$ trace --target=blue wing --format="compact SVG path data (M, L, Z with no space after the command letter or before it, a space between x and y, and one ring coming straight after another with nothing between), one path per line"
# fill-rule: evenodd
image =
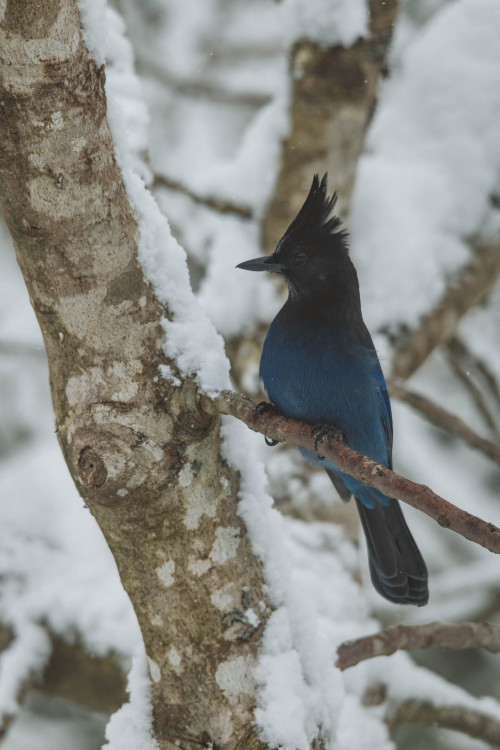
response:
M377 385L379 415L384 435L387 451L388 467L392 469L393 426L391 406L385 380L378 361L374 364L374 372Z

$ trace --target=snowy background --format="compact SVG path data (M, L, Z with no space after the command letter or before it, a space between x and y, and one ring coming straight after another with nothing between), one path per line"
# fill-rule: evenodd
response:
M149 183L175 237L187 253L192 286L202 308L226 341L237 385L258 399L257 361L266 327L279 307L282 291L270 278L235 271L235 264L260 254L260 221L276 180L281 141L287 130L287 57L291 42L301 34L327 43L351 41L367 27L363 1L244 0L123 0L108 12L98 3L81 3L97 56L106 53L110 119L122 164ZM472 243L500 240L500 6L496 0L407 1L399 14L390 56L390 75L384 81L359 168L349 223L353 257L359 272L365 318L374 335L384 368L390 370L392 341L435 305L457 270L469 259ZM99 529L75 491L57 446L41 336L16 264L7 229L0 229L0 621L15 637L0 658L0 715L15 714L18 688L30 673L43 671L51 656L51 634L82 642L91 654L117 653L127 670L135 654L131 683L134 707L115 715L107 729L111 750L147 750L141 720L147 724L144 669L137 623ZM297 603L307 601L326 664L332 665L340 642L399 622L500 620L500 563L498 558L452 534L411 509L404 511L430 569L430 604L420 611L394 606L377 597L370 584L354 508L339 503L325 474L308 471L293 450L267 449L262 438L247 436L251 449L267 467L269 491L285 518L285 552L294 564L290 579ZM403 727L390 739L381 706L366 706L366 688L381 682L389 699L421 698L439 704L469 705L500 719L498 657L483 653L422 652L372 660L342 674L317 664L317 651L296 650L284 609L279 609L267 629L258 675L261 691L257 719L267 740L291 750L306 748L310 717L336 706L322 722L336 728L338 748L480 748L485 746L451 732ZM480 433L498 441L500 429L500 290L498 286L483 305L470 311L456 332L468 355L458 363L447 348L437 349L409 384L460 416ZM500 468L395 402L395 470L426 485L466 510L500 526ZM85 749L102 747L106 717L34 692L2 743L6 750ZM253 218L213 207L207 197L246 208ZM324 693L320 698L300 680L307 672ZM102 38L91 36L100 12Z

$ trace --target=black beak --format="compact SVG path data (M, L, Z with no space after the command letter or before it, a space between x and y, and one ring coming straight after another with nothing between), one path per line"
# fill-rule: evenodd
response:
M273 255L269 256L266 256L253 259L247 261L239 264L235 267L245 270L254 271L266 271L274 273L282 273L284 269L283 265L277 262Z

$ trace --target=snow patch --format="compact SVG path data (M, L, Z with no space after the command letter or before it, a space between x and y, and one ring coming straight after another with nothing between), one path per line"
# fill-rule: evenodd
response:
M317 43L325 48L339 44L345 46L349 46L355 42L357 38L365 36L368 31L368 9L365 0L307 0L285 0L284 5L285 18L287 22L286 31L290 44L299 39L307 39Z
M148 669L148 663L144 649L141 643L141 647L135 654L128 680L128 691L130 695L130 701L119 709L111 718L106 728L106 735L107 743L103 746L103 750L159 750L159 746L153 736L152 725L151 690Z

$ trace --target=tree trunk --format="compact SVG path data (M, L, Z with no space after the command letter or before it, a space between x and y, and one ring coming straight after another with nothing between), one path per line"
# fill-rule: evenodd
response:
M301 207L310 185L313 174L328 170L331 188L337 192L339 198L337 211L342 218L347 217L357 164L363 148L367 128L374 110L379 79L385 63L398 6L398 0L369 0L370 19L369 36L357 39L349 48L340 45L324 48L306 38L297 40L292 51L290 61L290 78L292 87L290 107L291 131L283 143L280 170L273 198L270 202L263 222L263 240L268 253L273 251L283 232Z
M0 200L45 341L59 442L78 490L98 522L115 557L122 580L134 606L144 638L152 678L154 729L161 748L193 750L212 743L218 748L262 748L253 728L255 692L252 670L263 628L270 610L264 591L261 563L253 554L237 508L238 477L221 456L218 418L204 412L193 382L187 379L176 388L157 375L159 365L176 366L164 355L161 317L169 314L156 298L137 261L137 224L116 161L107 121L103 68L98 68L82 41L78 12L74 0L9 0L0 6ZM255 627L245 620L244 611L251 605L258 611L261 625Z

